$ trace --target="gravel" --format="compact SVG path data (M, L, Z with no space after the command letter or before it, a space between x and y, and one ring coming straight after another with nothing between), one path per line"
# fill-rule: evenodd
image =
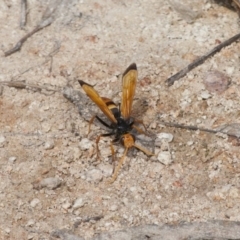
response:
M20 1L0 1L1 46L0 85L0 239L83 239L183 239L188 237L192 239L240 239L239 229L240 213L239 209L240 189L239 172L240 164L239 139L226 133L239 136L239 41L225 48L169 87L164 83L166 79L225 40L239 33L238 14L215 1L203 0L165 1L90 1L66 0L58 1L53 23L30 37L22 46L21 50L5 58L3 52L10 49L20 39L37 25L49 3L54 5L54 0L43 1L28 1L27 25L21 30L19 26ZM110 98L118 105L121 100L121 75L132 62L136 62L138 69L138 79L132 116L143 121L147 129L147 135L137 135L137 143L151 152L155 151L156 156L149 157L135 148L129 150L115 182L109 185L109 180L124 151L121 143L114 143L117 162L113 162L110 146L113 137L102 137L99 143L100 159L96 159L96 137L109 131L95 120L92 124L90 134L88 121L97 113L102 118L100 111L88 98L82 90L77 80L81 79L94 86L99 95ZM221 129L223 133L217 134L166 127L159 120L211 129ZM21 89L19 83L28 85Z

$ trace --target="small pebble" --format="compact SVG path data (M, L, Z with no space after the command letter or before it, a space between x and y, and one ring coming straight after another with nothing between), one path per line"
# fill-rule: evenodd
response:
M158 200L162 199L162 196L160 195L156 195L156 199Z
M42 130L46 133L50 131L51 129L51 124L47 123L48 122L43 122L42 125Z
M40 203L40 200L38 198L34 198L30 203L30 206L34 208Z
M239 197L239 192L238 188L235 187L229 184L227 184L219 188L214 190L206 194L208 198L212 201L216 201L225 200L228 198L233 199L235 199Z
M82 150L87 150L91 148L92 147L92 143L88 138L84 138L80 141L79 145Z
M72 204L68 202L67 202L63 204L62 203L62 208L67 210L67 209L71 208Z
M168 1L171 6L175 11L179 13L180 17L182 18L189 23L191 23L195 21L196 19L200 17L200 12L194 11L193 10L190 6L186 5L181 3L181 1L175 0L170 0Z
M200 95L203 100L207 100L207 99L211 98L211 93L210 95L208 91L202 91Z
M163 165L156 162L157 163L152 163L152 168L149 170L148 175L150 178L155 178L160 176L162 171L163 171L164 167Z
M214 70L206 73L203 82L204 84L206 89L210 92L221 93L225 91L228 87L230 83L230 79L229 78L226 74L216 70Z
M102 180L103 176L103 174L101 170L97 169L91 169L93 170L89 170L86 175L86 180L89 181L98 182Z
M235 199L239 197L240 192L238 188L236 187L231 187L229 191L229 197L231 198L235 198Z
M8 161L11 163L14 163L15 162L17 158L14 156L10 157L9 157Z
M118 210L118 206L116 205L111 205L109 208L110 211L114 211Z
M52 190L58 188L61 184L61 180L55 177L49 177L51 178L47 178L43 179L40 183L40 186L43 188L47 188Z
M50 109L49 105L45 105L42 107L42 111L43 109L45 111Z
M165 141L169 143L172 142L173 139L173 135L170 133L166 133L162 132L162 133L157 134L157 138L158 138Z
M157 157L158 161L160 161L162 164L167 165L171 164L173 162L173 158L172 160L170 152L166 151L163 151L159 153Z
M129 202L128 198L124 197L122 200L123 204L126 206L130 205L129 204Z
M49 150L54 148L54 141L50 140L46 142L45 141L44 149Z
M157 123L158 122L154 121L150 124L149 128L154 129L156 129L157 125Z
M226 71L228 75L232 75L234 73L235 69L234 67L226 67Z
M72 150L74 159L77 160L79 160L82 155L82 151L77 147L74 147Z
M74 201L73 208L73 209L77 209L83 207L85 203L83 200L83 198L78 198Z
M27 237L28 240L32 240L34 238L34 234L29 234Z
M32 219L30 219L26 224L27 227L30 227L34 225L35 223L36 222Z
M191 91L188 89L186 89L181 93L185 100L188 99L191 94Z
M200 119L196 119L196 124L198 124L202 123L202 120Z
M6 142L4 141L6 140L5 137L3 135L0 135L0 143Z
M5 231L8 235L11 231L11 229L7 227L6 226Z
M107 222L104 224L106 228L108 228L113 224L111 222Z
M212 4L209 2L207 2L204 6L204 10L210 10L208 9L212 8Z
M135 186L134 187L130 187L129 191L130 190L132 192L136 192L136 190L137 190Z
M113 171L113 165L109 164L99 164L98 168L99 166L99 168L102 172L105 178L106 177L110 177L112 175Z
M189 146L191 146L195 143L192 141L188 141L187 144Z
M60 130L64 130L65 128L65 124L61 123L60 125L59 123L58 129Z

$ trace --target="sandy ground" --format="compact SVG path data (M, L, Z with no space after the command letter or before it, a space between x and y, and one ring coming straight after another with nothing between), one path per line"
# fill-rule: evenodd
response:
M111 231L147 224L177 224L181 222L193 223L214 220L240 221L240 173L239 144L238 139L221 134L216 134L165 127L160 121L167 121L213 129L225 124L239 123L239 70L240 43L235 43L224 49L170 87L166 85L165 80L197 58L239 32L238 16L236 12L213 2L205 0L181 1L188 10L174 11L175 3L161 0L141 1L110 0L102 1L83 0L43 1L28 1L27 25L23 29L19 28L20 10L20 1L12 0L0 1L0 26L1 52L0 77L0 239L55 239L53 231L65 229L76 236L90 239L102 232ZM133 62L137 63L139 75L135 101L135 111L144 122L150 133L156 135L155 148L156 157L149 158L142 152L135 150L130 151L116 181L110 186L107 182L113 171L113 165L109 145L111 137L100 140L101 161L96 161L95 146L96 136L105 131L97 125L92 125L92 131L87 138L89 116L92 114L92 107L80 99L79 104L87 108L88 113L79 114L78 104L74 104L63 96L62 90L67 86L83 93L76 79L81 79L93 85L100 95L113 98L115 102L120 102L121 82L118 76ZM57 9L51 15L55 18L51 25L41 30L26 41L20 51L5 58L4 52L13 47L19 39L32 30L40 21L49 4ZM228 79L231 84L225 87L224 82L220 84L221 91L216 91L217 86L207 85L206 81L216 75L214 71L220 71L220 80ZM30 88L20 88L5 86L8 81L24 81ZM119 144L114 146L119 159L123 153L124 148ZM147 109L138 104L143 98ZM146 148L152 149L151 143L146 144ZM166 133L167 142L160 133ZM238 131L237 124L233 130ZM62 235L61 239L68 239Z

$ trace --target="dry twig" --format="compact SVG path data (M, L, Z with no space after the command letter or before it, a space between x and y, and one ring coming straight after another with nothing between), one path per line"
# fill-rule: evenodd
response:
M161 121L159 121L159 123L164 125L166 126L178 128L190 130L195 131L199 130L200 131L212 133L216 134L218 133L222 133L227 135L228 136L236 137L239 138L239 136L237 136L237 134L232 133L228 132L223 129L215 130L204 128L199 127L190 125L184 125L176 123Z
M20 22L20 26L21 30L26 24L27 16L27 0L21 0L21 9Z
M220 44L204 55L198 58L186 67L166 80L165 82L170 86L174 84L174 82L185 76L186 74L204 62L205 60L214 55L218 52L223 48L231 44L236 41L240 38L240 33L238 34L237 34L231 38L225 41Z
M2 81L1 83L0 81L0 86L3 85L10 87L13 87L19 89L32 89L34 91L42 92L40 91L44 90L52 92L61 92L61 89L56 89L56 87L52 88L48 86L49 87L43 86L39 86L35 84L29 84L24 82L26 81Z
M46 27L50 25L54 20L54 13L59 5L61 1L62 0L56 0L52 6L52 4L48 6L43 15L42 18L41 22L30 32L20 39L14 47L6 52L5 51L5 56L8 56L20 50L24 42L30 37L37 32Z

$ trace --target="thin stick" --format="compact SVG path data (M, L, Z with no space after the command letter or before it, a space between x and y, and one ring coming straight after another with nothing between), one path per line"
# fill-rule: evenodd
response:
M61 1L60 0L56 0L55 4L54 6L50 5L48 6L43 14L41 22L30 32L24 36L24 37L20 39L14 47L6 52L5 53L5 57L10 55L20 50L24 42L30 37L37 32L46 27L50 25L54 21L54 17L53 14L56 9L59 5Z
M20 22L20 26L21 30L26 24L27 16L27 0L21 0L21 11Z
M49 17L51 18L48 18L48 19L44 21L30 32L24 36L24 37L20 39L14 47L6 52L5 53L5 57L10 55L20 50L24 42L30 37L37 32L51 24L53 22L53 18Z
M53 88L43 86L39 86L35 84L28 84L24 82L26 81L2 81L1 83L0 81L0 85L4 85L9 87L13 87L19 89L34 89L36 91L41 92L43 90L54 92L60 92L60 89L51 89Z
M237 34L231 38L225 41L220 44L204 55L198 58L186 67L166 80L165 82L170 86L174 84L174 82L185 76L186 74L204 62L205 60L214 55L222 49L222 48L227 46L238 40L240 37L240 33L238 34Z
M85 217L81 219L76 221L74 224L74 228L76 228L82 223L84 223L92 221L98 221L100 220L105 216L101 215L96 215L98 216Z
M224 131L220 130L215 130L204 128L199 127L195 126L184 125L176 123L167 122L161 121L158 122L161 124L162 124L166 126L178 128L190 130L197 131L197 130L207 132L216 134L217 133L221 133L225 134L229 136L238 137L234 134L228 133Z

